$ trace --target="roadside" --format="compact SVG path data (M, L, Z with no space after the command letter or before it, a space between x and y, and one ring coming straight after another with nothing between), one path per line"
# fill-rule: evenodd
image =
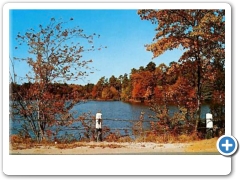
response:
M217 138L213 138L213 139L197 141L185 143L169 143L163 144L165 143L141 142L126 142L122 143L108 142L78 142L71 145L55 144L57 145L44 145L36 146L31 148L23 149L25 148L10 149L9 154L41 155L85 155L116 154L173 154L218 154L216 146Z

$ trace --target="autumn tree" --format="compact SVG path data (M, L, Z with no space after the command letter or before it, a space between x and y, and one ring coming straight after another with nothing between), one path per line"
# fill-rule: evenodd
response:
M155 63L151 61L151 62L148 63L145 69L146 70L152 72L154 72L156 68L156 64Z
M81 101L78 97L78 92L77 87L74 87L73 91L69 90L69 87L65 86L61 86L61 91L64 92L60 97L50 91L53 83L64 83L82 78L87 74L87 70L90 69L89 64L93 60L83 60L83 53L94 51L93 41L96 34L88 35L83 32L83 29L76 27L71 28L71 22L73 18L66 22L54 20L56 18L51 18L50 22L47 26L39 25L39 29L29 29L23 34L19 33L16 38L16 39L20 46L15 47L15 51L24 51L24 44L28 47L27 51L30 56L22 58L14 57L14 60L29 64L30 71L26 75L25 81L31 83L25 92L15 92L12 97L12 110L13 120L16 114L21 117L23 121L22 127L32 138L36 138L40 142L46 135L46 128L53 126L66 126L70 124L74 118L73 114L69 110L75 105ZM13 72L12 81L15 79L15 72Z
M103 77L101 77L93 88L92 94L93 98L100 99L102 98L102 92L105 87L106 87L107 83L108 83L106 78L105 77L104 75Z
M128 78L128 74L125 73L122 77L122 75L119 76L119 79L121 83L121 99L125 101L129 100L131 96L131 88L132 88L130 79Z
M88 84L84 86L84 99L92 99L92 94L94 86L94 84L90 83L88 83Z
M172 50L176 48L180 48L184 49L184 52L180 58L179 61L183 63L190 61L197 62L191 65L195 65L191 68L196 70L196 75L194 79L196 79L196 88L197 110L196 108L197 115L195 127L196 132L200 118L202 98L203 70L206 68L207 62L225 62L225 10L200 10L196 9L192 10L154 10L148 9L146 10L139 10L138 13L142 20L148 20L157 25L155 38L153 39L153 43L146 46L147 50L152 52L154 58L159 56L168 50Z
M134 99L144 101L144 99L148 99L151 98L155 84L154 86L154 82L153 73L152 73L149 71L143 71L141 67L140 68L139 72L132 74L131 75L132 84L133 88L132 92L132 96Z

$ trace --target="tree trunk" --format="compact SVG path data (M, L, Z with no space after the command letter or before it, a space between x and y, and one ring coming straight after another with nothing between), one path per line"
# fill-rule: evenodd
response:
M201 119L201 93L202 89L201 80L202 73L201 73L202 71L201 60L199 56L199 53L197 57L196 56L197 64L197 115L195 125L194 132L197 132L198 126L198 124Z

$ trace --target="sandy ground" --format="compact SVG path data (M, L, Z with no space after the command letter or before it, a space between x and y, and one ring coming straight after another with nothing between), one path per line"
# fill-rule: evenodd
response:
M147 142L139 143L135 142L129 143L99 142L88 142L84 143L80 143L76 145L78 146L71 148L67 148L61 149L58 144L50 146L42 146L36 147L29 149L20 149L14 150L10 149L10 154L28 154L37 155L41 154L56 155L64 154L65 155L71 154L72 155L76 154L80 155L91 154L184 154L191 153L194 151L190 151L188 150L192 148L190 147L194 147L194 143L172 143L174 144L167 143L169 144L155 143ZM217 153L216 149L210 150L206 149L205 148L204 153ZM193 152L196 153L203 153L203 151L197 151L199 150Z
M170 152L184 152L185 146L187 145L183 144L167 144L145 143L120 143L98 142L90 142L88 143L84 143L84 146L74 148L70 149L60 149L56 147L58 146L42 146L38 148L25 149L19 150L11 150L10 153L13 154L127 154L134 154L149 153Z

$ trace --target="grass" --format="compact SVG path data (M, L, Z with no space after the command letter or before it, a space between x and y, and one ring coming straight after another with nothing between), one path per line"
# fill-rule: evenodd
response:
M57 144L55 147L59 149L71 149L79 147L83 147L96 148L121 148L126 146L115 144L96 144L80 143L72 143L70 144Z
M192 134L187 135L185 134L177 136L172 134L165 134L157 135L151 132L143 136L138 136L135 141L136 142L146 142L163 143L186 143L195 141L200 140L198 136L195 134L194 133Z
M56 148L61 149L71 149L79 147L81 147L86 146L82 143L71 143L69 144L62 143L54 145Z
M97 148L95 147L104 148L112 148L112 149L125 147L125 146L117 144L95 144L93 145L89 145L90 148Z
M100 148L113 148L111 149L126 147L121 143L132 142L150 142L162 144L167 143L187 143L189 144L185 150L185 152L218 152L216 146L217 138L207 139L201 140L194 134L190 135L186 135L174 136L170 134L168 135L161 135L161 136L150 133L144 136L140 136L133 140L129 137L126 137L116 138L112 136L107 139L106 143L93 143L85 141L81 142L77 141L73 142L57 142L57 143L44 140L40 143L38 143L28 138L22 138L16 135L12 135L10 138L10 149L13 150L18 150L35 148L39 148L42 146L49 147L54 147L60 149L71 149L79 147Z
M217 143L218 138L214 138L210 139L207 139L191 142L189 146L185 149L187 153L188 152L218 152L216 145L216 141Z
M99 147L100 148L121 148L126 146L122 145L112 143L104 144L100 143L96 144L90 144L87 142L73 142L69 143L59 142L57 143L44 140L40 143L38 143L30 139L21 137L16 135L12 135L10 138L10 149L14 150L18 150L35 148L39 148L42 146L55 147L59 149L71 149L79 147L84 147L95 148ZM128 137L125 141L129 141ZM123 141L123 139L121 139L118 141Z

